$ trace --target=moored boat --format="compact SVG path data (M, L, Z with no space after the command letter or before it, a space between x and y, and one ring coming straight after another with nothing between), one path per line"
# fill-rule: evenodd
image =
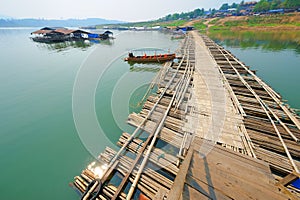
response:
M128 57L127 57L123 60L130 62L137 62L141 63L154 62L162 63L165 62L170 61L176 58L176 54L168 54L150 55L146 55L146 54L142 56L134 56L133 53L129 53Z

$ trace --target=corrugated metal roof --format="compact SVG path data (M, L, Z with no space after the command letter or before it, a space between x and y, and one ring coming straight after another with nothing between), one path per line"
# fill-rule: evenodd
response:
M83 33L88 34L90 33L82 30L78 30L66 29L57 29L53 31L55 32L62 33L66 35L73 33Z
M55 32L62 33L66 35L70 34L76 30L66 29L57 29L53 31Z
M41 30L55 30L57 28L45 27L43 28L39 29Z
M52 32L54 30L38 30L31 33L32 34L44 34Z
M40 34L55 33L60 33L66 35L68 35L72 33L82 33L89 34L89 32L77 29L77 30L63 28L59 28L57 29L49 30L41 29L33 32L30 34Z

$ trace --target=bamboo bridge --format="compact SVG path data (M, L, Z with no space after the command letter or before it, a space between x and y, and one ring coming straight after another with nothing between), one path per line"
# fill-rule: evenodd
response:
M158 87L157 94L148 97L140 113L131 113L128 118L128 123L136 128L133 133L123 133L117 144L121 148L117 151L108 147L99 155L98 160L92 163L79 175L74 177L73 187L81 194L81 199L96 199L100 200L109 199L154 199L158 200L201 199L300 199L300 171L300 123L299 118L293 110L283 103L281 96L259 78L255 73L228 51L205 36L192 31L183 40L177 52L179 56L178 60L164 64L153 81ZM106 163L99 167L98 163Z

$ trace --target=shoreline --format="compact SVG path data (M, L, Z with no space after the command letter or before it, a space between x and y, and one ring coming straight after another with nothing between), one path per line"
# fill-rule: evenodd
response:
M262 31L266 32L279 31L300 31L300 26L294 26L290 25L282 26L284 25L280 25L276 26L262 26L246 27L248 26L233 27L227 31Z
M253 16L233 16L221 18L197 19L189 22L184 25L189 26L193 26L200 27L196 30L209 32L220 31L262 31L266 32L281 31L300 31L300 13L288 13L290 14L279 15L275 15Z

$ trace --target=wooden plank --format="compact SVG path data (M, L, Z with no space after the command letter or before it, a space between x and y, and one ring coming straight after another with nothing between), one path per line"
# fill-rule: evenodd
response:
M160 188L156 194L153 200L164 200L165 195L166 197L167 191L165 189L161 188Z
M112 199L116 199L118 197L122 190L126 182L128 181L129 177L139 161L143 154L145 149L146 149L148 144L151 140L154 134L153 132L147 139L141 149L137 155L130 168L127 172L125 176L122 180L115 193Z
M272 182L271 173L268 171L264 171L263 168L259 169L249 163L245 163L240 160L238 154L234 153L229 153L225 151L218 152L213 149L206 157L200 157L200 155L196 153L194 156L189 173L191 175L198 181L202 182L213 188L213 191L220 191L230 198L235 199L285 199L284 196L277 192L274 179Z
M167 200L174 200L179 199L179 198L181 195L183 190L186 177L194 151L194 146L192 145L189 150L186 157L185 158L175 179L172 187L170 190Z
M184 187L184 188L183 192L181 196L183 197L178 199L179 200L181 199L186 200L197 200L208 199L212 199L208 197L194 188L189 186L190 185L185 184ZM223 198L223 200L228 200L224 198ZM221 197L220 199L222 199Z
M186 182L185 187L183 192L183 196L185 197L187 196L186 192L191 192L191 187L193 190L193 194L188 194L189 198L187 198L192 200L192 199L196 200L200 199L199 196L203 195L205 198L202 199L212 199L233 200L228 196L226 195L221 191L198 179L189 174L187 174Z
M300 178L300 174L296 173L297 172L293 172L289 174L279 181L278 184L282 184L284 186L288 185L295 180L299 178Z

